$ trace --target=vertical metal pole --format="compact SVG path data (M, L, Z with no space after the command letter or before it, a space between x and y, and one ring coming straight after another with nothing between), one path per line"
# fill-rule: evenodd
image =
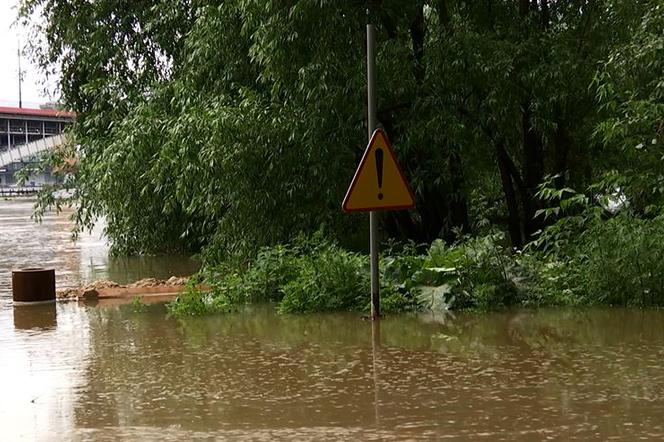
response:
M376 128L377 122L376 114L375 67L375 33L373 24L371 22L371 14L369 9L367 9L368 18L367 31L367 82L368 104L368 137L369 141ZM378 213L371 211L370 216L370 253L371 275L371 316L372 320L377 320L380 316L380 297L379 274L379 262L378 255L379 251L378 234Z
M22 79L21 60L21 44L19 39L18 44L17 54L18 56L18 71L19 101L19 108L22 108L22 83L23 77Z

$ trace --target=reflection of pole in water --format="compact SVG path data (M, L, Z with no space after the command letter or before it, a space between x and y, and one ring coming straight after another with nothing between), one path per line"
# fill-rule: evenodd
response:
M47 330L55 328L57 324L56 302L49 302L29 305L13 305L13 311L14 327L18 330L40 329Z
M372 327L372 366L373 372L374 394L374 406L376 427L380 427L379 408L379 383L378 368L379 362L378 360L380 344L380 321L371 321Z

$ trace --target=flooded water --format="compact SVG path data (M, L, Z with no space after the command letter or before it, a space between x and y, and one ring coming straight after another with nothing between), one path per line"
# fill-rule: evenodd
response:
M45 216L42 223L38 224L30 219L34 201L23 199L0 200L0 300L11 296L11 269L23 267L45 267L56 268L57 289L74 287L98 279L109 279L122 284L135 281L146 277L165 278L176 275L189 275L198 268L198 263L187 257L177 256L116 258L108 256L108 248L102 236L103 227L99 226L91 233L83 234L76 243L71 241L71 233L70 210L59 214L50 213Z
M241 313L180 321L167 317L163 304L137 309L131 305L102 307L67 303L13 307L4 281L0 293L6 301L0 304L0 440L180 440L207 439L388 440L393 439L532 440L555 439L602 440L664 439L664 312L608 309L517 311L488 314L406 315L389 317L377 324L361 320L357 313L296 316L278 315L268 306L250 307ZM33 244L12 239L29 226L12 217L13 236L6 228L4 207L0 202L0 226L3 240L25 245L17 256L39 255L68 266L62 280L74 282L96 274L113 274L112 265L105 266L104 244L86 240L75 246L66 243L66 221L50 217L56 232ZM11 249L2 256L2 279L12 261Z

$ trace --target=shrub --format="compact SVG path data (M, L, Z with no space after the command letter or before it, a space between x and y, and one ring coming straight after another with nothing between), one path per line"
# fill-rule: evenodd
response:
M584 235L576 252L582 271L576 278L576 284L584 286L586 294L591 302L600 304L646 306L664 305L664 218L660 217L650 220L640 219L629 214L621 214L610 220L596 224Z
M595 210L561 219L545 230L536 243L522 252L514 252L505 246L506 240L502 233L493 233L482 237L466 238L450 247L441 240L434 241L425 253L417 253L415 246L408 245L398 252L392 249L381 260L382 312L387 313L423 309L461 309L484 310L504 308L516 305L528 306L601 304L645 306L664 305L664 217L642 219L626 212L605 220ZM173 315L205 314L231 311L240 305L253 302L274 302L281 313L295 313L348 310L365 311L369 309L370 278L368 256L348 251L319 235L309 239L299 238L291 244L262 249L251 264L240 268L222 267L208 268L192 281L186 292L168 306ZM552 247L540 247L547 243Z
M299 256L297 262L297 276L282 286L284 296L279 306L279 311L286 313L321 311L354 310L362 310L367 302L370 286L368 263L367 257L340 249L334 245L327 244L316 250L312 254Z
M386 279L391 280L394 286L413 297L417 297L420 308L435 309L492 309L506 307L518 302L518 285L523 272L512 253L502 245L506 241L502 233L494 233L480 238L467 238L449 247L441 240L437 240L432 243L426 255L408 255L386 258L384 268Z
M638 214L626 204L616 215L597 204L591 204L586 200L582 211L563 217L546 229L540 237L527 248L528 259L524 261L536 276L530 283L530 290L545 304L593 304L635 306L664 306L664 216L649 218L644 214Z
M368 259L366 255L350 252L327 240L319 234L309 238L298 237L291 245L282 245L262 249L251 264L243 267L219 266L204 269L191 283L185 292L168 305L169 312L174 316L199 315L231 311L240 305L257 302L274 302L281 313L294 313L347 310L362 311L369 309L370 278ZM401 282L401 276L394 275L382 278L382 311L386 313L418 309L418 300ZM421 258L414 256L401 256L399 262L412 261L410 272L414 270ZM393 271L395 266L387 267Z
M219 313L227 313L234 310L234 305L225 291L221 290L218 286L211 290L198 285L197 282L200 282L200 278L191 278L184 292L167 304L167 309L170 315L177 317L190 316L198 316Z

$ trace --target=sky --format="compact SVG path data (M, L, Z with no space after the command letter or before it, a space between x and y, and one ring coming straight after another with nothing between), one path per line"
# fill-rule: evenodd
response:
M22 44L25 44L27 31L17 25L13 25L16 17L16 8L17 0L0 0L0 61L0 106L18 106L18 59L17 52L19 38ZM36 107L50 101L44 92L42 77L38 69L25 55L21 62L21 67L24 73L24 78L22 90L23 94L23 107Z

